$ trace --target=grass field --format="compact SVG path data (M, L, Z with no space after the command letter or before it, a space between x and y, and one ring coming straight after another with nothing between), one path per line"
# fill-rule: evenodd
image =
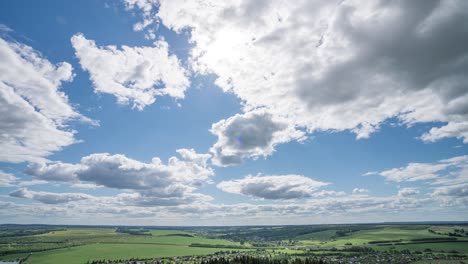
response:
M89 260L102 259L109 259L113 260L122 259L128 259L134 257L145 258L183 256L192 255L203 255L212 253L223 250L218 248L201 248L184 246L140 244L91 244L89 245L74 247L67 249L61 249L35 253L31 255L31 256L26 263L37 264L68 263L66 264L81 264L85 263Z
M63 239L68 239L88 237L92 237L113 236L117 236L121 234L117 233L116 233L114 228L72 228L70 229L58 231L54 231L47 233L38 235L34 235L37 237L41 237Z
M429 226L402 226L404 227L396 226L390 226L382 225L375 229L365 230L349 233L348 235L334 238L335 230L329 230L296 237L305 244L317 244L324 241L327 246L342 246L346 244L359 245L365 245L370 242L381 241L409 241L415 239L417 239L450 238L447 236L439 235L428 232ZM468 238L459 238L459 240L468 240Z
M43 234L15 238L15 243L12 245L2 245L3 249L15 246L19 247L24 246L36 247L46 245L65 245L65 248L55 249L37 252L33 252L26 263L85 263L89 260L98 259L128 259L134 257L144 258L181 256L190 255L203 255L225 250L227 248L220 248L188 247L194 243L209 245L223 245L240 246L240 243L221 239L212 239L201 237L189 232L169 230L150 230L151 235L132 235L116 232L114 228L70 228L66 230L54 231ZM23 253L21 254L12 254L0 257L0 260L13 260L27 256L29 254Z
M337 230L335 229L331 229L329 230L321 231L308 234L304 235L297 236L295 239L298 240L310 241L321 242L330 240L334 236L335 236Z
M18 254L11 254L6 256L2 256L0 257L0 261L14 261L20 259L22 259L28 256L30 254L26 253L22 253Z

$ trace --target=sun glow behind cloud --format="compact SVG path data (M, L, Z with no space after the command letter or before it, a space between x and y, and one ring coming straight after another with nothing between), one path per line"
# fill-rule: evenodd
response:
M0 144L5 150L0 155L0 162L19 163L18 169L1 165L0 184L4 189L0 204L0 212L15 212L11 219L40 219L40 209L51 219L83 219L95 216L104 222L117 214L124 214L124 221L148 223L157 218L170 224L174 218L186 223L216 223L218 217L232 216L231 225L246 218L261 223L272 217L279 222L301 217L300 221L361 221L364 213L370 220L409 216L412 220L435 211L436 218L465 219L468 204L466 151L468 94L466 72L468 68L468 4L464 1L418 2L396 1L237 1L127 0L120 6L128 32L132 30L137 42L111 38L120 43L108 44L105 34L83 27L82 33L72 31L64 45L73 53L57 63L57 55L42 56L34 43L28 45L2 37L15 32L13 26L1 26L0 77ZM197 97L194 80L200 77L214 77L214 83L198 85L204 93L211 85L240 101L240 108L226 116L206 114L200 127L188 127L180 116L189 115L200 121L200 113L184 109L184 104ZM418 151L381 154L376 142L390 140L396 130L411 131L412 140ZM94 133L104 138L80 140L79 133L88 129L74 124L77 120L79 124L92 124L94 129L108 129L103 133ZM318 135L326 138L349 133L361 143L340 142L329 144L313 138ZM187 40L188 58L177 52L174 35ZM90 85L91 94L66 88L77 80L80 85ZM100 145L98 140L116 138L120 129L125 133L114 145ZM359 156L368 153L381 157L382 161L372 163ZM207 138L190 138L195 129L204 129ZM81 108L89 99L104 97L89 109ZM182 134L184 142L195 142L197 152L190 146L180 146ZM167 138L178 146L170 150L164 148ZM95 121L84 116L86 112L103 118ZM138 148L153 152L150 156L138 154ZM348 153L349 161L338 160L342 153ZM175 110L167 106L167 102L175 102L179 107ZM112 33L122 25L112 22ZM137 121L146 125L131 130ZM320 149L319 153L307 152L312 148ZM68 147L79 142L85 147ZM111 106L106 98L109 94L113 100ZM434 154L434 144L442 152ZM132 146L131 152L120 145ZM132 28L127 21L136 21Z

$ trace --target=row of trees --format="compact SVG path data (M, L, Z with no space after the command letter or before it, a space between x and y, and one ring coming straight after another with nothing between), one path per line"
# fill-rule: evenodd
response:
M152 234L148 232L151 230L145 229L138 229L122 228L118 228L117 227L116 232L120 233L124 233L132 235L149 236L153 235Z
M468 236L468 232L467 232L462 228L460 229L454 229L454 232L449 232L445 233L437 232L431 229L428 229L428 232L435 234L442 235L447 235L453 237L459 237Z
M293 258L295 259L287 258L269 258L253 256L247 256L238 256L231 258L223 258L225 257L218 258L214 258L207 260L202 260L201 264L326 264L326 262L320 258L311 257L303 258Z
M326 264L329 263L320 258L311 257L303 258L270 258L255 256L251 256L243 255L245 256L226 257L222 257L204 258L199 262L196 263L203 264ZM143 261L136 260L129 260L125 261L119 260L114 261L106 260L96 260L94 261L88 261L87 264L96 264L119 263L125 263L127 264L140 263ZM163 260L156 260L154 261L144 261L146 263L152 263L159 264L168 263Z

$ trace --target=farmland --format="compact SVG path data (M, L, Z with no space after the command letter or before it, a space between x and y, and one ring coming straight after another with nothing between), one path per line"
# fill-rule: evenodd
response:
M208 256L215 254L247 254L253 256L261 256L289 258L320 257L331 263L338 258L360 258L362 263L370 263L376 259L400 257L399 261L406 263L413 261L429 261L434 258L444 258L444 262L452 259L466 259L468 252L468 225L459 223L450 225L430 224L390 224L285 226L241 227L180 227L176 228L148 227L95 227L73 226L33 226L5 225L0 227L0 260L8 261L24 259L23 263L84 263L100 260L115 261L133 259L162 259L171 257Z

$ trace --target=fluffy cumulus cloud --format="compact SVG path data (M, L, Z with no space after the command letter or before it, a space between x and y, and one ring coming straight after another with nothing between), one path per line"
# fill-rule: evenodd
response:
M173 0L145 1L126 0L129 9L141 9L144 18L138 29L142 30L152 23L161 23L178 33L189 32L192 45L190 61L193 70L200 73L211 73L217 76L216 84L226 91L234 93L244 102L244 111L261 108L275 116L284 118L291 127L305 128L308 132L321 131L353 131L358 138L367 138L389 118L397 118L403 126L426 122L443 122L442 127L435 127L421 136L424 141L434 141L447 137L463 138L466 142L468 114L468 90L466 74L468 67L468 29L466 17L468 13L468 3L462 0L440 1L359 1L355 0L317 1L263 1L245 0L221 2L217 1L195 1ZM298 139L292 135L289 140Z
M221 182L216 186L225 192L244 195L258 198L274 200L283 199L293 199L308 198L314 195L315 190L328 184L324 182L316 181L308 177L300 175L292 175L254 176L250 175L242 179L226 181Z
M213 163L217 165L224 166L232 165L241 163L244 158L249 157L257 158L257 157L270 155L274 150L274 146L280 143L288 142L293 139L299 140L304 138L304 133L287 124L285 121L275 119L273 116L267 113L258 111L256 112L250 112L246 114L239 114L224 120L224 119L212 125L211 132L218 137L218 140L210 150L214 155Z
M77 141L74 137L75 132L66 126L68 121L75 120L91 121L76 112L70 104L67 97L60 89L62 83L73 80L72 66L65 61L54 65L29 46L0 38L0 97L0 150L0 161L16 163L26 161L41 161L47 156Z
M363 175L379 175L385 177L387 181L402 182L410 182L419 181L436 180L435 183L446 183L466 180L466 174L468 167L468 156L460 156L443 160L433 163L410 163L403 167L390 169L378 172L369 172Z
M449 138L453 137L463 139L464 144L468 143L468 122L460 122L451 122L444 126L431 128L428 132L423 134L421 138L427 142L434 142L443 138Z
M44 180L68 182L74 184L92 184L117 189L136 191L125 197L127 201L140 205L173 205L201 200L208 201L212 197L194 192L196 188L209 181L214 171L206 164L212 155L206 154L198 154L192 149L179 149L178 152L181 158L173 157L165 164L157 157L152 159L149 164L132 159L120 154L113 155L106 153L97 153L83 157L79 164L55 163L31 164L25 172L35 178Z
M403 188L398 191L398 196L410 196L419 194L420 192L417 188L409 187L405 187L407 188Z
M80 169L80 165L71 164L59 162L53 163L30 163L25 171L25 173L39 179L44 180L51 181L72 182L76 180L77 178L76 172Z
M92 81L96 92L111 94L117 98L118 103L125 104L132 103L135 108L141 110L146 106L153 104L158 96L169 96L177 99L184 98L185 91L190 85L186 72L175 55L169 54L168 43L163 40L154 41L154 47L135 47L123 46L119 48L115 46L106 46L100 47L92 40L87 40L83 34L76 34L71 39L73 47L83 69L89 72Z

